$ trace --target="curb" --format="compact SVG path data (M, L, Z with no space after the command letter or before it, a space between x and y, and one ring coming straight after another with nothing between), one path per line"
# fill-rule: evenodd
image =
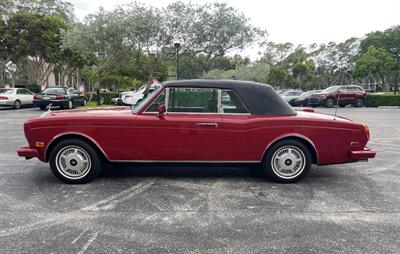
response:
M400 109L400 106L378 106L378 108L385 109Z

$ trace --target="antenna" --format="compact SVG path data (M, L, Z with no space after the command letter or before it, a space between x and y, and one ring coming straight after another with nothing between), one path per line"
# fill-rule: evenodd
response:
M339 106L340 92L341 88L339 88L337 94L338 96L337 97L336 110L335 108L334 120L336 120L337 111Z

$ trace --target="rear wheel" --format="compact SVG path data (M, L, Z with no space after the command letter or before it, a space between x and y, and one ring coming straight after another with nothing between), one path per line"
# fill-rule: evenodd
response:
M293 183L298 181L302 179L309 171L311 167L312 162L310 153L305 145L298 141L294 140L283 140L271 146L268 150L263 160L263 170L265 174L275 182L284 183Z
M325 102L325 106L328 108L332 108L334 105L334 100L331 98L327 98Z
M18 100L16 100L13 105L13 108L16 109L20 109L21 107L21 102Z
M362 98L357 98L355 104L356 107L362 107L364 103Z
M80 184L89 182L95 178L101 171L101 161L95 149L87 143L78 139L69 139L59 142L52 150L49 159L51 169L57 178L65 183L72 184Z

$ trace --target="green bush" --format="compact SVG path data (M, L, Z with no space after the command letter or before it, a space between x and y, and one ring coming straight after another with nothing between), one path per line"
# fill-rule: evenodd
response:
M112 104L112 98L115 98L119 96L119 93L113 92L106 92L104 93L100 93L101 98L103 99L102 104ZM98 99L97 94L94 94L92 100L92 101L96 101L97 103Z
M26 88L32 92L37 94L42 92L41 86L33 84L34 85L28 85Z
M369 107L388 106L400 106L400 94L368 94L367 101L367 106Z

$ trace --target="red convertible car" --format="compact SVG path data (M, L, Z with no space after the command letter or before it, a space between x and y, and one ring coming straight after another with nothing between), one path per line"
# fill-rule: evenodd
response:
M368 126L344 118L314 113L312 109L294 110L268 85L258 83L241 81L214 81L193 80L167 82L163 84L132 108L122 107L46 112L42 116L25 121L24 131L29 144L18 150L18 155L27 158L37 157L44 162L49 162L53 173L61 180L67 183L86 183L98 175L104 162L114 163L121 162L164 162L175 163L179 162L202 163L256 163L261 164L266 175L278 182L288 183L300 180L308 173L312 164L323 165L353 162L375 157L375 152L365 147L370 137Z

